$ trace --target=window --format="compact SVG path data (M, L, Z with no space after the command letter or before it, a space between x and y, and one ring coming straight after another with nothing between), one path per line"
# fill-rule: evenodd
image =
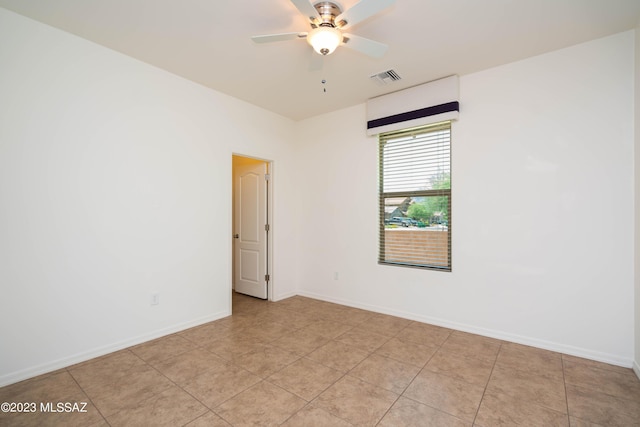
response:
M451 214L450 121L379 135L379 158L380 242L379 263L451 271Z

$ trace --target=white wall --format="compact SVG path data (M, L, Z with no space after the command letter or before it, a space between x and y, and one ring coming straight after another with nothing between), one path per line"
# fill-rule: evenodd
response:
M634 110L635 122L634 133L635 139L634 160L635 182L634 190L635 194L635 249L634 253L635 257L635 318L635 355L634 370L640 379L640 21L635 30L635 80L634 91L635 95Z
M275 252L273 277L277 298L295 293L295 274L288 262L295 254L290 226L293 214L292 121L208 89L76 37L22 17L0 8L0 249L0 386L180 329L230 314L231 264L231 168L232 152L273 160L275 215L273 222ZM150 294L160 292L160 305L150 307Z
M364 104L297 123L298 157L315 160L301 163L299 196L303 222L299 235L299 281L301 294L352 305L627 366L633 361L634 282L633 276L633 31L631 31L470 75L460 77L460 119L453 127L452 171L453 273L377 265L377 140L365 137L365 108Z

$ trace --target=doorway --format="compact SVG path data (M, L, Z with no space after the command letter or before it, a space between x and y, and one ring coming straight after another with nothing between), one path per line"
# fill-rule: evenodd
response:
M266 300L272 296L270 271L271 251L270 226L271 168L271 163L265 160L233 154L232 159L233 205L232 226L232 287L236 292Z

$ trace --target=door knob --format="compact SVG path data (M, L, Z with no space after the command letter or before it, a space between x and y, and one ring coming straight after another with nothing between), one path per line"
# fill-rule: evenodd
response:
M240 238L239 237L239 234L234 234L233 238L234 237L236 239Z

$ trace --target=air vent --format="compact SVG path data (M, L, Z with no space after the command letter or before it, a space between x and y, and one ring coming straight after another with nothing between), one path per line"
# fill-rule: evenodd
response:
M378 84L385 85L400 80L401 78L397 72L393 70L389 70L370 76L370 78Z

